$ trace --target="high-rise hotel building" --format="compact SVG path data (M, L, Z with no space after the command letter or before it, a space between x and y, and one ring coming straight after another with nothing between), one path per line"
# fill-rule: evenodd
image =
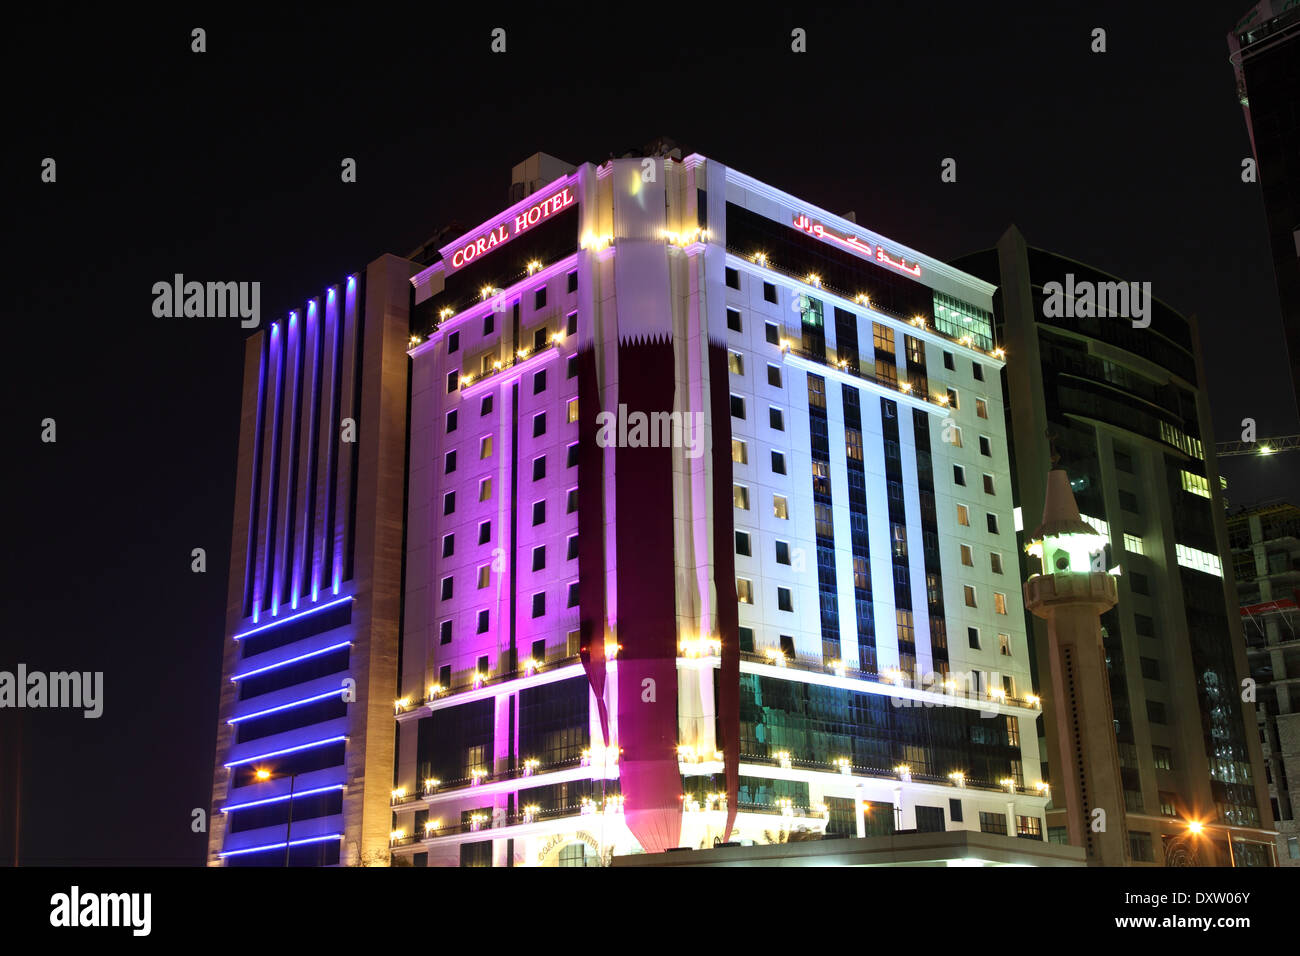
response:
M866 836L903 830L972 830L1043 839L1044 802L1017 556L997 350L991 330L992 285L700 155L654 154L574 167L440 248L413 280L406 572L392 852L397 865L589 865L613 854L787 839L792 831Z
M511 204L462 235L441 237L408 258L385 257L249 342L211 863L458 865L588 865L625 853L831 835L958 830L1043 840L1046 803L1019 575L992 285L705 157L657 151L574 168L544 155L517 166Z

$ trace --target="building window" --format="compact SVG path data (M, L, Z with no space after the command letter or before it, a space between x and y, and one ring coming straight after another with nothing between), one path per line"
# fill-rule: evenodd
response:
M960 486L966 486L964 467L955 463L953 466L953 480L955 485Z
M986 523L987 531L992 534L998 534L999 532L998 516L992 513L986 513Z
M491 535L491 520L481 522L479 526L478 542L480 545L489 543Z
M1166 725L1166 711L1165 706L1162 702L1147 700L1146 705L1148 720L1152 723Z
M768 384L779 389L783 387L781 372L780 367L768 364L767 369L767 376Z
M725 267L725 282L727 287L738 290L740 289L739 273L736 269L729 267Z
M477 619L477 633L487 633L489 629L489 611L485 609L478 612Z
M763 284L764 300L770 303L778 303L778 299L776 286L773 283L765 282Z
M542 412L535 415L533 419L533 437L539 437L545 434L546 430L546 413Z
M441 585L441 592L440 599L444 601L449 600L453 597L454 579L453 575L442 578Z
M574 581L569 583L567 587L566 608L572 608L577 606L579 602L579 591L578 582Z
M477 572L477 589L484 589L488 587L490 583L490 565L486 564L478 567Z
M743 464L747 464L747 444L743 440L732 438L732 457L733 463Z
M533 460L532 475L532 480L537 481L543 479L546 474L546 456L542 455Z
M546 287L543 286L535 291L535 310L539 310L545 307L547 299L546 295L547 291Z
M743 354L732 351L728 351L728 366L730 374L740 375L744 374Z
M576 270L567 274L567 284L566 289L568 293L576 292L578 287L578 275Z
M741 510L749 510L749 495L747 487L739 484L733 484L733 506Z
M1160 669L1159 662L1154 659L1146 657L1140 657L1140 668L1143 678L1157 681L1160 680Z
M546 519L546 503L544 499L533 503L532 508L532 525L536 526L544 523Z
M491 456L492 452L493 444L492 436L488 435L480 439L480 460L485 459Z
M573 398L567 401L566 410L567 423L571 424L578 421L578 398Z
M574 443L567 446L566 457L566 468L572 468L578 466L578 457L579 447L578 443Z
M1000 656L1012 657L1011 644L1011 639L1010 634L998 633L999 647Z
M578 541L577 534L571 534L567 539L567 543L566 560L575 560L578 556Z
M1000 554L996 552L990 552L990 565L992 573L1001 575L1003 572L1002 558Z
M971 547L965 544L961 544L960 547L961 563L965 566L969 566L973 567L973 553Z
M736 584L739 604L753 604L753 598L752 583L749 579L737 578Z
M1041 841L1043 836L1041 819L1035 816L1029 816L1017 815L1017 837L1022 838L1033 839Z
M987 401L978 397L976 400L976 414L978 418L988 419Z
M1129 830L1129 847L1131 859L1136 862L1154 862L1152 838L1150 832L1135 831Z
M745 416L744 398L733 394L730 397L730 412L731 416L743 420Z
M446 453L445 460L445 474L450 474L455 472L457 463L457 454L456 450L451 450Z
M790 588L782 587L777 587L778 609L782 611L793 612L792 596L792 592Z
M973 608L977 608L976 590L973 586L967 585L963 585L964 592L965 606Z
M785 496L779 495L773 495L773 513L776 518L782 520L788 520L788 500Z
M1140 507L1137 497L1133 494L1123 490L1118 491L1118 498L1121 510L1138 515Z
M781 452L773 451L771 454L771 464L773 473L782 475L786 475L786 468L785 457Z
M735 531L735 549L737 554L743 556L751 556L751 547L749 534L742 531Z
M1144 553L1142 538L1128 533L1124 533L1122 538L1124 550L1139 555Z
M778 325L768 321L765 325L765 331L766 341L771 344L780 345L780 330Z
M448 434L456 430L458 422L458 410L450 410L446 416L446 426L445 430Z
M532 595L532 617L536 618L544 616L545 612L545 592L539 592Z
M943 365L946 370L955 371L954 358L952 353L945 351L943 354Z
M968 627L968 645L970 649L979 650L980 648L979 629L976 627Z
M1131 589L1134 593L1144 595L1149 595L1149 580L1146 575L1136 572L1131 571L1128 575Z
M789 566L791 564L789 543L782 541L775 541L775 552L776 562L781 565L785 565Z
M491 413L493 409L493 398L492 394L488 394L483 397L480 406L480 412L481 416L485 416Z
M566 361L566 378L572 379L577 376L578 372L577 355L570 355Z
M545 390L547 381L546 370L543 369L536 372L533 377L533 394L539 394Z
M727 326L731 331L742 332L742 325L741 314L739 310L727 308Z
M453 532L444 536L442 540L442 557L445 558L452 556L454 552L454 542L455 536Z
M532 571L536 572L544 569L546 564L546 549L544 545L533 547L532 556Z
M1156 769L1173 770L1172 752L1170 748L1162 746L1152 746L1153 758L1153 762Z
M960 448L964 447L963 445L961 428L954 425L950 429L949 435L950 433L951 442L955 447ZM945 421L945 428L948 427Z
M977 362L972 362L972 373L975 380L980 381L984 381L984 369L982 365Z
M988 457L991 457L991 443L989 437L980 435L979 440L979 447L981 455Z
M999 812L980 811L979 815L981 832L994 834L1007 835L1007 827L1006 814Z
M1175 794L1164 791L1158 791L1158 804L1161 815L1175 817L1179 815L1176 808L1177 798Z
M1006 594L999 592L994 592L994 608L996 613L1002 615L1006 615L1007 611Z
M948 387L946 390L946 395L948 400L947 404L951 409L956 410L960 409L958 392L954 388Z
M969 527L969 512L967 506L958 503L956 507L958 524L962 526Z
M485 477L479 481L479 493L478 500L481 502L489 500L491 496L492 481L491 477Z
M994 477L990 474L983 474L983 489L986 494L991 495L996 495L994 480Z
M455 509L456 493L454 491L444 494L444 516L453 514Z
M459 370L453 370L447 374L446 389L448 394L455 392L459 385Z
M452 639L452 621L449 619L441 622L439 632L439 639L440 645L445 645L450 643Z

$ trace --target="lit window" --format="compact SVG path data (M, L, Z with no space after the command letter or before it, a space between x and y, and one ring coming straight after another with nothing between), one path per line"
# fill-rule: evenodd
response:
M965 604L967 607L976 608L978 607L975 588L969 585L963 586Z
M999 653L1003 656L1012 656L1011 645L1011 639L1009 634L998 633L999 647Z
M492 452L492 436L487 436L482 438L480 444L480 459L485 459L491 456Z
M753 604L752 582L748 579L738 578L736 582L738 599L739 603L746 604Z
M992 572L996 574L1003 574L1003 569L1002 558L1000 554L993 551L990 555L990 563Z
M742 510L749 510L749 502L748 487L738 484L733 484L733 506Z
M743 440L732 438L732 455L733 463L747 464L747 448L746 444Z
M578 421L578 398L573 398L568 401L567 406L567 423L573 423Z
M1006 594L994 591L994 607L997 614L1003 615L1007 614Z
M744 374L743 356L740 352L728 351L728 366L731 374L740 375Z
M966 544L960 545L961 557L961 563L966 566L973 566L973 558L972 549Z
M1123 533L1123 544L1124 550L1137 554L1144 554L1142 538L1128 533Z
M779 519L784 520L788 520L788 500L785 496L777 495L773 495L773 500L774 516Z
M482 565L478 567L477 589L483 589L489 587L490 577L490 565Z
M1218 555L1212 554L1180 544L1176 544L1176 559L1179 565L1216 576L1222 577L1222 570L1221 561Z
M490 500L491 495L492 478L488 477L480 480L479 485L479 502Z
M960 504L957 505L957 518L959 525L969 527L969 514L967 506Z
M987 402L983 399L976 398L976 413L979 418L987 419L988 417Z
M1183 490L1196 495L1206 498L1210 498L1211 494L1207 479L1184 470L1181 473L1181 482Z

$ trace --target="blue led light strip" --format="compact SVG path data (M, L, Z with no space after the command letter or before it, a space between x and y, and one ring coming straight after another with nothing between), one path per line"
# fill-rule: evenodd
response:
M343 838L342 832L323 836L291 841L287 844L282 842L244 849L220 852L217 856L224 857L252 853L281 848Z
M295 799L305 796L335 790L344 790L344 784L340 783L296 792L291 795L289 794L222 807L221 812L227 813L251 807L284 801L291 798Z
M345 602L354 600L354 596L346 596L336 600L311 608L285 618L276 620L256 628L234 635L233 639L237 641L257 633L286 624Z
M345 641L317 650L313 651L273 664L230 677L230 681L234 682L295 663L309 658L325 654L351 645L353 641Z
M228 719L228 724L234 724L280 711L287 710L305 704L336 696L342 693L346 688L340 687L327 692L253 713Z
M297 746L255 756L224 764L224 767L228 768L265 759L272 757L317 747L332 743L347 740L346 735L337 736Z

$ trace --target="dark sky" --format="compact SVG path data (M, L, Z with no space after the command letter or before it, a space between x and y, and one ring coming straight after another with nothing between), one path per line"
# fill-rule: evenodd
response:
M8 103L3 151L6 470L4 611L0 669L105 671L105 715L97 721L54 710L23 712L22 862L200 863L206 838L190 832L190 810L209 805L245 330L232 320L153 318L151 285L178 272L200 280L259 280L268 322L384 252L407 253L452 218L474 224L504 206L511 165L540 149L572 162L599 161L661 135L810 200L942 259L987 247L1014 221L1033 243L1136 281L1152 281L1154 295L1201 320L1218 439L1236 437L1241 417L1256 417L1261 435L1297 432L1258 187L1240 183L1240 162L1249 150L1224 36L1250 3L1237 0L1148 10L1145 3L994 5L872 4L847 14L744 11L710 21L684 6L625 5L619 19L568 4L456 23L438 3L408 14L380 4L333 16L308 7L276 18L55 13L42 22L8 22L0 61ZM1294 489L1300 454L1225 464L1234 505ZM0 852L11 861L16 712L0 712ZM489 54L489 31L506 27L508 53ZM192 27L208 29L208 53L189 53ZM342 157L358 159L358 183L340 183ZM790 53L790 29L808 30L808 53ZM1089 53L1091 29L1107 29L1108 53ZM193 547L207 548L208 574L190 573ZM940 160L957 159L958 183L940 183ZM40 161L56 158L58 183L40 183ZM40 443L40 420L57 420L57 444Z

